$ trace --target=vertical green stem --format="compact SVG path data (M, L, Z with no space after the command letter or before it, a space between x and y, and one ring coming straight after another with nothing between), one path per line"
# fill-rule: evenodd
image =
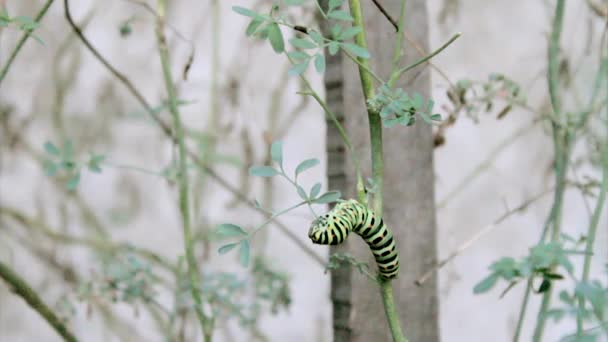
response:
M51 326L65 341L74 342L78 341L76 337L69 331L62 320L49 308L32 288L17 274L9 267L0 261L0 279L3 279L11 287L14 292L25 300L31 308L38 312Z
M548 73L547 78L550 98L553 111L552 124L555 155L556 190L554 203L552 213L552 228L551 241L555 242L559 241L561 229L561 219L563 196L565 185L565 177L569 155L571 136L566 127L566 123L562 116L559 89L559 54L560 40L563 24L565 0L557 0L551 35L548 50ZM541 341L543 336L547 313L549 309L552 295L551 287L548 291L544 292L533 337L533 341Z
M12 52L3 68L0 71L0 84L1 84L8 72L12 63L28 38L29 38L33 31L34 30L25 30L23 34L17 44L15 48ZM46 2L37 14L34 20L37 23L39 23L43 17L44 17L54 0L47 0Z
M190 292L194 302L195 311L203 332L205 342L211 341L212 333L212 322L204 313L202 307L202 299L200 294L199 277L194 251L189 208L189 185L187 169L187 153L185 145L185 140L184 129L181 120L170 67L169 56L166 38L164 32L166 8L166 0L159 0L157 9L158 15L157 19L156 32L163 73L165 85L167 92L170 112L173 119L173 123L178 146L178 165L180 177L178 181L179 195L179 206L182 219L182 225L184 237L184 246L188 272Z
M382 127L380 115L368 108L368 117L371 141L372 175L376 189L374 200L373 208L376 213L381 216L382 212L383 176L384 167L383 162ZM359 73L363 91L366 102L375 96L373 77L367 70L370 69L369 60L365 58L357 57ZM366 35L360 3L358 0L349 0L351 14L354 19L354 26L361 27L362 30L355 36L355 43L363 48L367 49Z
M373 206L374 210L377 215L381 216L383 207L383 177L384 171L383 154L382 131L382 123L379 114L368 107L368 115L371 143L372 176L376 189ZM392 282L390 281L380 281L380 289L386 316L394 342L406 342L407 340L401 329L399 316L395 306L393 295ZM359 62L358 66L362 88L366 102L375 96L373 81L373 77L368 71L370 68L368 59L357 57ZM360 2L359 0L349 0L349 5L352 17L354 18L354 25L363 28L355 37L355 43L367 50L366 34Z

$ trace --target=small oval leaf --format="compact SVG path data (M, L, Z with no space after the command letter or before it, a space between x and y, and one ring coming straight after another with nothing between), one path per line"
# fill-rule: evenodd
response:
M250 258L250 245L248 240L245 239L240 241L239 254L239 258L240 262L243 267L248 267Z
M240 244L238 242L236 243L230 243L222 246L218 249L218 253L221 254L225 254L235 248L235 247Z
M338 191L329 191L312 201L315 203L321 204L330 203L337 201L341 197L341 193Z
M316 183L312 188L310 192L310 198L313 199L320 193L321 187L322 186L321 183Z
M295 173L296 177L301 173L319 164L320 162L318 159L314 158L310 159L308 159L301 162L296 168Z
M474 294L479 294L484 293L490 290L495 284L498 279L498 275L494 273L484 279L476 285L475 286L473 290Z
M272 143L271 148L271 156L272 160L276 162L277 164L282 165L283 158L282 155L282 142L280 141L276 141Z
M237 225L228 223L224 223L217 226L216 230L216 234L221 236L222 237L238 237L247 236L247 232L241 227Z

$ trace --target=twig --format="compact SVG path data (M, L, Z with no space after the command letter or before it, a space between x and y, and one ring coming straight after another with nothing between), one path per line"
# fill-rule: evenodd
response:
M176 142L176 138L169 125L160 119L152 107L127 77L121 73L110 64L89 41L72 19L69 7L69 0L64 0L65 8L65 15L68 22L79 38L87 48L108 70L112 75L120 81L144 108L167 136L171 138L173 142ZM265 215L264 211L257 207L243 194L235 187L218 174L215 170L205 164L198 155L191 150L187 149L187 153L191 159L213 179L221 186L258 213ZM325 259L320 256L298 238L298 236L291 232L285 224L275 219L274 223L280 231L286 235L290 240L321 265L325 266Z
M179 195L179 205L182 221L182 226L185 252L187 264L187 270L189 281L189 289L194 302L195 312L198 318L204 337L205 342L210 342L212 338L213 322L212 317L208 317L203 311L203 305L200 290L199 274L196 259L194 253L194 242L192 237L191 226L189 194L189 180L187 166L187 161L188 157L185 146L185 140L184 129L178 108L177 99L173 82L166 38L164 32L165 26L166 0L159 0L157 12L156 33L157 41L167 95L168 95L169 107L173 120L174 130L176 135L178 148L178 159L179 177L178 181Z
M397 22L386 10L379 2L378 0L372 0L373 2L379 10L393 26L394 27L396 32L400 31L399 30L399 25Z
M426 62L441 52L457 39L461 36L461 33L457 33L439 48L428 55L413 63L397 71L393 72L389 81L389 86L393 84L399 79L401 75L410 70L416 67L421 64Z
M5 65L0 72L0 84L1 84L8 72L12 63L28 38L30 37L33 30L26 30L21 37L16 46L9 57ZM47 0L46 2L36 16L34 20L38 24L45 15L52 4L54 0Z
M458 247L447 257L439 262L428 270L414 282L416 285L420 286L437 271L453 260L470 247L481 238L496 228L504 221L512 215L524 211L532 204L553 190L553 188L545 191L524 202L515 208L507 211L502 215L491 223L478 230L478 232Z
M17 274L7 265L0 261L0 278L4 279L14 292L25 300L31 308L38 312L65 341L76 342L79 340L71 333L60 318L56 316L54 312L50 309L33 289L28 285L26 281Z
M374 210L378 216L382 216L383 202L383 197L384 165L383 158L382 125L381 119L377 112L367 107L371 147L372 176L376 189L373 200L373 206ZM408 340L402 330L401 325L401 321L394 302L392 284L392 280L381 280L379 285L385 313L386 317L394 342L407 342ZM362 10L361 5L359 0L349 0L349 4L351 15L354 19L354 25L363 28L354 38L355 43L365 49L367 49L367 43ZM358 58L360 63L359 68L359 73L361 82L361 86L366 102L375 96L373 81L371 75L363 66L369 66L369 59ZM405 7L402 1L399 29L404 26L405 14L404 16Z

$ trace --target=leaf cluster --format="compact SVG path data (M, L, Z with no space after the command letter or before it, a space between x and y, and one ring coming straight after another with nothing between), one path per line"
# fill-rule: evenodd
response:
M552 265L557 265L562 267L571 275L574 270L574 265L569 261L569 256L572 252L563 248L563 244L556 242L544 243L531 248L529 255L518 261L510 257L504 257L493 263L490 267L491 273L474 287L474 293L478 294L486 292L493 288L500 278L512 284L528 278L538 278L542 279L541 283L536 291L540 293L548 291L554 281L563 279L564 276L552 270Z
M50 177L60 176L63 179L67 179L65 185L68 190L74 191L80 182L81 174L81 170L85 168L94 173L102 173L101 165L105 159L105 155L91 154L87 162L76 162L74 154L74 147L71 140L66 140L60 148L48 140L44 145L44 149L46 153L47 157L43 162L43 167L46 175Z
M419 93L415 92L411 97L401 88L392 89L386 83L380 87L376 96L368 100L368 106L375 112L379 113L383 121L383 125L388 128L392 127L398 124L405 126L410 126L414 124L417 115L427 123L432 124L441 120L441 115L433 112L434 101L430 98L425 102L423 96Z

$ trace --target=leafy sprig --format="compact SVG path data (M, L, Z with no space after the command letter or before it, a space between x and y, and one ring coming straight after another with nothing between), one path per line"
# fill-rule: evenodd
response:
M285 214L303 205L307 205L313 213L312 204L325 204L337 201L342 197L340 191L327 191L321 195L321 183L317 182L307 191L298 181L298 177L306 171L316 166L320 163L318 159L314 158L305 160L299 163L295 169L293 178L288 175L283 166L283 147L282 142L278 141L271 144L271 158L274 165L257 166L253 166L248 170L251 176L268 177L281 176L294 186L298 195L302 201L292 206L277 212L272 212L261 207L256 200L256 206L269 214L268 219L252 230L248 231L238 225L230 223L220 224L216 229L216 236L221 239L232 239L234 242L222 245L218 250L218 253L225 254L233 250L238 248L239 259L242 266L246 268L249 264L250 254L250 241L252 236L258 231L264 227L277 217Z

